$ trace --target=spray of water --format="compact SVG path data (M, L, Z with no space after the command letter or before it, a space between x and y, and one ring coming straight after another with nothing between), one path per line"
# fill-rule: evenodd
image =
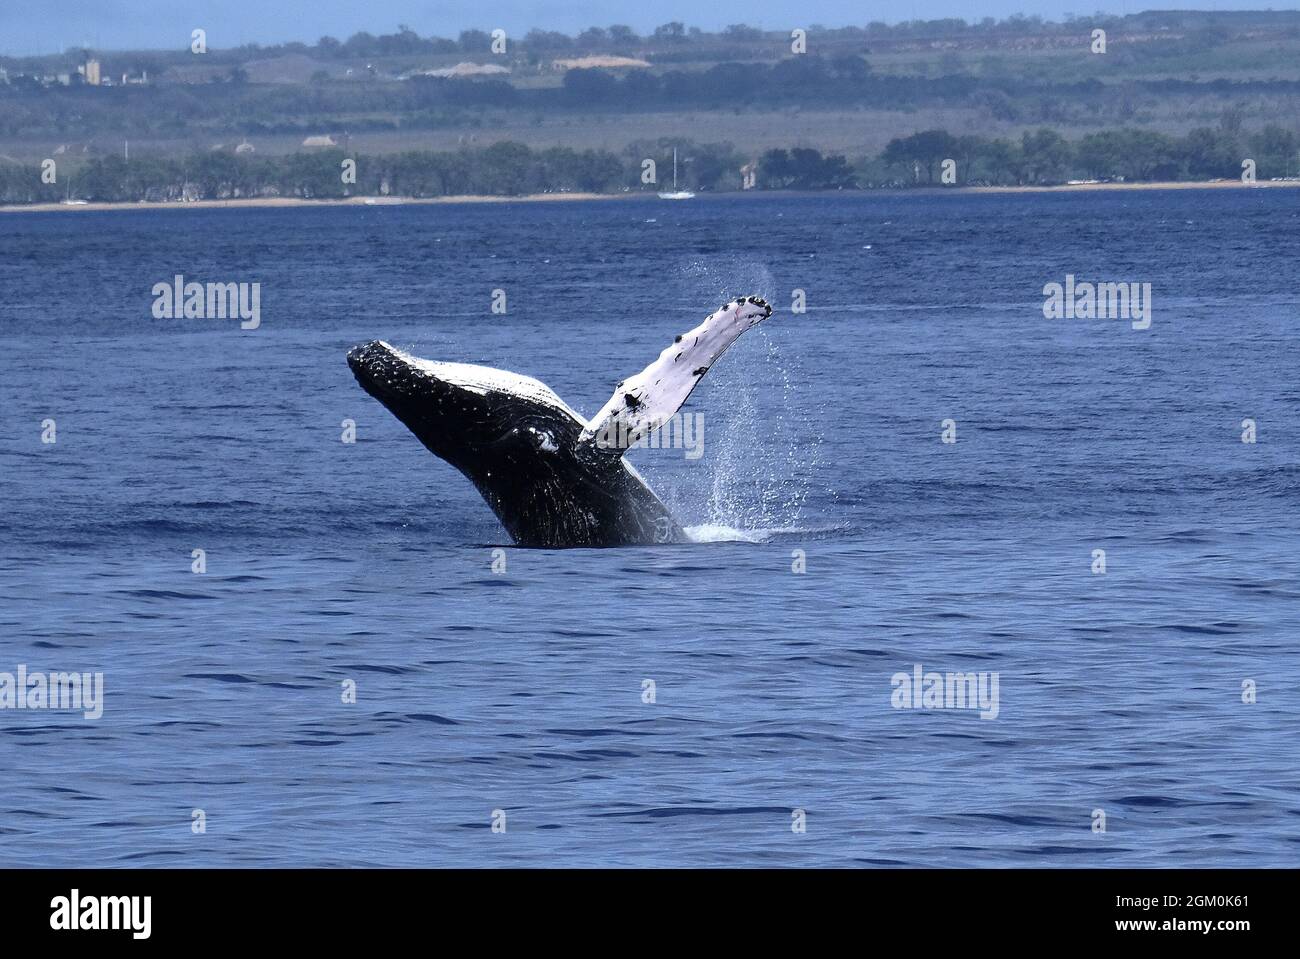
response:
M703 381L688 404L704 413L705 453L694 463L663 456L641 463L696 541L765 541L776 535L806 531L805 510L809 496L821 479L821 417L810 406L806 392L799 389L807 373L797 349L796 325L807 320L783 310L769 269L741 259L726 257L688 263L682 270L682 289L692 302L708 304L709 309L739 295L756 294L766 297L777 310L774 316L739 340Z

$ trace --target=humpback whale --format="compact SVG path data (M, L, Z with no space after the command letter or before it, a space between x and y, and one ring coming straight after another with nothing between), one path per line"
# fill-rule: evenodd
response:
M530 377L490 367L420 359L379 340L349 350L346 360L362 388L392 412L430 451L463 473L473 483L517 545L536 547L601 547L684 541L682 527L623 455L632 442L665 424L684 403L702 377L737 338L773 312L761 297L747 296L728 302L693 329L680 335L643 371L619 383L610 399L589 422L564 403L548 386Z

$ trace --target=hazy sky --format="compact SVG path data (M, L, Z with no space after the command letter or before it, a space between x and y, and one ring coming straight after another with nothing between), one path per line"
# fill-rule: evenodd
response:
M421 35L453 36L466 27L501 28L515 36L535 27L573 32L586 26L625 23L643 32L671 19L712 30L738 21L773 29L820 23L829 26L912 19L1001 17L1018 12L1059 20L1068 12L1084 15L1100 8L1112 13L1132 13L1147 9L1296 9L1300 0L1168 0L960 0L712 0L706 4L695 0L443 0L169 0L0 0L0 54L19 55L54 52L80 43L103 49L148 48L188 48L190 32L197 26L207 30L209 46L220 48L248 42L271 43L293 40L313 42L324 33L343 39L357 31L392 32L402 22Z

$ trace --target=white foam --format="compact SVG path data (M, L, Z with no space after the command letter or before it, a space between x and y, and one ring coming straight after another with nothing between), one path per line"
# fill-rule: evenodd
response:
M685 533L692 542L699 543L732 542L761 543L766 541L774 531L768 530L743 530L721 524L709 523L696 526L689 526L684 528Z
M853 527L847 524L819 526L788 526L765 528L739 528L722 523L706 523L683 528L691 543L739 542L761 544L781 538L797 540L821 539L838 536L853 531Z

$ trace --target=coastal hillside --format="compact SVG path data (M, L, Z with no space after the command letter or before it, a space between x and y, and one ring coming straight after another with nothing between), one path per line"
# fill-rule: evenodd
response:
M221 47L200 37L188 48L166 51L105 51L76 48L48 57L0 58L0 202L263 196L510 194L553 191L625 192L658 187L658 172L678 148L684 185L698 190L867 188L930 185L1030 185L1068 182L1238 178L1247 159L1262 180L1300 176L1300 12L1168 12L1044 21L1035 17L762 30L738 24L713 33L670 22L643 36L624 26L593 27L574 35L536 29L517 38L471 29L453 37L421 36L409 29L271 46ZM46 159L65 172L55 183L32 175ZM352 182L337 173L344 159L361 159Z

